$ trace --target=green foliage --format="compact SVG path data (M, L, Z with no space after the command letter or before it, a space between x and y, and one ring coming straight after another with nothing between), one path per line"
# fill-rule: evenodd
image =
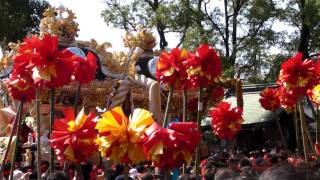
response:
M0 18L1 16L0 23L0 43L5 46L9 42L15 42L19 40L23 39L28 32L35 33L39 31L39 25L41 17L43 12L49 5L47 1L35 0L0 0Z
M157 29L161 24L165 33L172 32L180 33L181 41L180 47L193 51L200 44L206 42L215 47L220 53L223 65L223 75L229 77L238 77L250 83L269 82L273 82L277 79L277 75L281 62L288 57L293 55L298 50L301 39L301 28L303 23L307 24L310 30L310 39L306 47L311 54L318 53L320 44L320 0L238 0L216 1L194 0L166 0L160 1L156 0L132 1L106 0L107 4L113 3L117 2L127 18L121 18L121 14L109 5L104 12L103 16L107 18L106 22L120 28L130 27L130 23L136 25L142 22L146 26ZM285 29L278 28L278 24L285 24ZM170 44L170 48L177 45ZM152 6L157 2L157 7Z

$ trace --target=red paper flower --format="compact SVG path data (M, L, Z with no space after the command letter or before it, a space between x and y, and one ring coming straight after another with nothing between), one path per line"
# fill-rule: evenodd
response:
M184 65L183 67L183 63L189 56L189 55L188 51L184 50L180 50L179 48L173 48L170 53L165 52L161 53L156 69L156 77L162 84L166 84L180 89L186 85L187 74Z
M213 132L221 139L233 139L233 138L238 132L241 128L241 123L243 122L242 113L242 109L241 109L237 107L233 108L232 109L230 104L226 102L221 102L215 107L211 109L209 113L212 119L212 124Z
M38 86L43 87L51 88L58 87L68 84L70 82L72 74L74 70L73 62L74 64L74 60L78 57L71 52L67 50L58 50L58 37L49 35L45 35L39 42L38 47L35 51L39 54L39 58L32 62L33 66L34 66L33 71L33 78Z
M35 89L32 77L30 76L32 75L25 71L20 74L12 74L7 82L8 89L9 93L12 97L12 98L17 100L24 101L28 102L33 100L34 98L35 100Z
M187 70L188 76L189 84L192 88L196 88L200 86L206 87L208 84L221 75L221 61L218 55L213 48L206 44L201 44L196 50L196 54L194 55L190 55L190 57L186 63Z
M176 123L172 124L169 128L164 128L159 125L155 123L145 132L147 136L144 141L143 146L145 153L148 155L149 159L153 161L157 167L162 168L173 168L181 166L184 163L190 163L192 159L192 155L197 146L200 141L201 137L201 133L197 129L197 124L192 122L186 123Z
M319 108L320 104L320 84L316 85L313 89L309 89L307 92L307 94L311 101L315 103Z
M311 60L306 59L303 62L302 57L303 57L302 53L297 53L294 57L289 59L281 65L281 69L279 77L279 81L286 90L294 91L293 92L293 94L299 96L299 97L304 96L306 92L309 88L313 87L316 81L315 77L315 63Z
M13 60L14 62L12 74L20 74L18 73L23 72L27 71L31 72L31 71L33 67L31 64L32 61L34 61L39 58L39 55L35 53L35 49L36 49L39 42L39 39L35 36L33 36L29 38L25 38L23 43L20 45L16 56L14 56Z
M224 88L222 87L214 87L211 91L211 95L215 102L218 102L222 100L224 96Z
M73 66L74 60L78 57L67 50L58 50L58 37L47 34L42 39L38 39L35 37L25 39L23 44L19 47L18 53L15 59L14 73L18 73L25 68L31 70L34 81L38 87L43 87L52 88L62 86L70 82L73 71Z
M280 106L286 110L288 112L292 112L296 106L298 100L298 96L292 90L288 90L285 88L281 86L279 86L278 89L279 98L280 102Z
M277 89L273 88L265 88L260 94L261 98L259 99L261 106L265 109L273 112L280 107L280 104L279 95L277 91Z
M59 119L55 119L53 127L53 131L51 135L50 145L54 148L56 154L59 161L62 162L65 160L81 163L79 162L85 162L92 156L93 152L97 150L97 145L95 144L95 140L97 137L97 133L94 128L96 124L94 120L96 116L92 113L85 115L83 109L81 110L76 118L74 116L74 110L70 108L64 111L65 118Z
M97 60L95 55L93 53L89 52L86 58L82 58L80 57L75 60L75 73L74 71L75 80L80 82L81 84L85 84L91 82L95 77L95 75L97 67L96 60Z

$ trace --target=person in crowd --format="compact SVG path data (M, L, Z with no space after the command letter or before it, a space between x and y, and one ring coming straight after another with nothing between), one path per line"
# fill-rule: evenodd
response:
M48 175L45 179L48 180L70 180L67 174L66 174L62 171L56 171L53 173Z
M120 173L120 175L119 175L114 179L117 180L133 180L129 175L129 166L127 165L118 165L118 170L117 168L118 173Z
M259 157L255 160L254 167L258 174L262 174L269 166L267 161L264 159L260 157Z
M214 178L215 176L214 180L224 180L233 178L235 175L233 171L227 168L221 168L217 170L217 173L216 171Z

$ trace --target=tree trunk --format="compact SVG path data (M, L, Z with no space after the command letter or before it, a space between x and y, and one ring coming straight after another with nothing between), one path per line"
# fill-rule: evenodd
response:
M229 22L228 11L227 7L228 3L228 0L224 0L224 5L225 21L225 37L224 41L226 52L226 57L228 58L230 57L229 42Z
M308 25L307 22L305 14L305 0L300 0L300 4L299 4L301 16L301 20L302 24L301 25L301 29L300 40L298 50L299 52L303 53L303 59L307 58L309 55L308 49L309 45L308 45L310 38L310 30Z

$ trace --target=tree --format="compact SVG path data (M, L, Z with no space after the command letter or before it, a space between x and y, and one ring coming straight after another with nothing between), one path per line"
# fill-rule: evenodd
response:
M320 32L319 9L320 3L316 0L222 0L218 1L198 0L171 0L153 1L149 0L128 2L125 3L117 0L108 0L105 2L118 2L118 8L123 12L119 14L116 9L111 9L112 6L108 6L103 16L108 18L108 23L118 27L130 26L130 22L135 25L142 21L146 27L158 29L159 23L163 31L159 36L161 41L161 36L165 37L165 33L172 32L180 33L180 43L177 45L189 50L193 50L201 43L207 43L213 46L219 51L223 64L226 76L235 77L254 82L264 82L275 79L274 72L265 70L271 67L275 68L272 63L276 57L286 57L291 55L298 50L303 52L308 56L313 56L319 49ZM288 28L296 30L292 32L286 29L277 31L276 24L285 24ZM152 3L158 3L158 9L152 9ZM120 14L125 15L126 18L120 18ZM283 56L276 56L280 51ZM164 48L160 41L160 49ZM277 48L277 52L270 51Z
M49 5L48 1L36 0L0 0L0 18L1 16L0 23L0 44L5 46L9 42L15 42L19 40L23 39L28 32L35 33L39 31L39 25L43 12Z

